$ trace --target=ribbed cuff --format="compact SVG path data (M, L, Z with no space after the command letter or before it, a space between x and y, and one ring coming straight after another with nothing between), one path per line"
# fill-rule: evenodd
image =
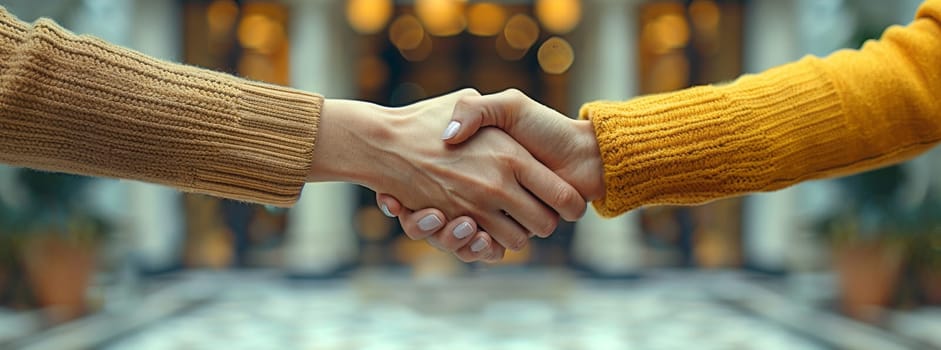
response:
M0 47L6 48L13 47L24 41L28 28L25 23L18 20L15 16L10 13L0 4ZM0 57L5 57L9 55L13 52L0 52ZM5 62L0 62L0 67L4 66L6 60L2 60Z
M626 102L599 101L586 104L581 108L580 117L592 120L605 169L606 196L592 203L602 216L614 216L638 207L648 205L690 205L748 192L774 189L793 182L798 164L790 163L808 156L801 140L825 133L833 127L832 118L839 118L840 102L831 82L814 70L810 63L803 62L744 77L730 85L697 87L671 93L642 97Z
M320 113L323 102L322 96L288 88L250 81L241 81L238 111L238 127L224 130L228 135L219 139L218 156L198 168L195 185L200 191L225 197L280 206L291 206L296 202L310 170Z

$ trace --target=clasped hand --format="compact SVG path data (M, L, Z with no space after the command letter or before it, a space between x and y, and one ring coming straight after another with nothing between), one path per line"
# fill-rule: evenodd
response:
M372 189L388 200L385 211L405 216L402 223L411 238L424 239L446 227L448 234L436 234L428 242L456 254L464 261L501 259L506 249L522 249L531 236L546 237L554 231L560 217L572 221L584 215L586 199L598 194L599 184L587 185L588 172L568 159L575 156L575 135L564 134L572 121L560 115L551 117L544 127L523 125L502 117L518 111L497 109L509 106L490 105L491 100L526 97L516 91L483 97L473 90L467 89L399 108L389 108L358 101L330 100L324 104L310 181L344 181L358 183ZM452 114L462 126L443 142L440 134L451 122ZM494 128L478 129L488 125L499 126L515 137ZM553 129L556 135L538 135L547 128ZM414 213L405 208L435 208Z
M557 225L557 218L543 206L534 203L537 198L568 220L575 220L583 214L586 201L598 199L604 195L603 167L591 122L571 119L529 98L517 90L512 89L496 94L484 96L465 91L430 100L424 103L444 102L456 97L451 120L446 127L435 120L435 130L445 131L438 143L453 146L444 148L445 152L466 152L477 154L469 149L503 149L502 153L484 157L463 158L466 168L453 161L458 154L439 154L447 159L431 163L446 164L449 170L461 169L463 176L481 175L489 179L500 179L499 183L477 183L483 196L469 197L452 188L447 193L427 193L431 196L443 194L451 197L438 197L453 201L435 207L423 206L390 192L377 191L377 202L387 215L398 216L407 235L413 239L425 239L431 245L454 254L463 261L499 261L507 249L521 249L527 242L521 227L541 237L547 237ZM456 203L471 207L475 200L483 201L491 211L467 212L455 207ZM560 181L566 182L578 192L578 207L569 190ZM501 218L493 211L500 207L510 216ZM443 169L432 166L432 174L442 174ZM515 173L518 184L511 178L500 178ZM414 212L410 208L426 208Z

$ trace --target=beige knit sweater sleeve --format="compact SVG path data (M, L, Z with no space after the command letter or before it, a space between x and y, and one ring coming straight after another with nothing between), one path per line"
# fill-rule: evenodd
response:
M0 162L43 170L146 181L168 185L182 190L280 206L289 206L296 201L309 171L323 98L318 95L245 80L225 74L159 60L86 36L76 36L44 18L32 24L23 23L0 6Z

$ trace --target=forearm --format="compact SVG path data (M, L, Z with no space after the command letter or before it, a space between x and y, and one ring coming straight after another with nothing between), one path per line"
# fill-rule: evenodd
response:
M860 51L846 50L824 59L809 58L756 75L743 77L730 85L700 87L623 102L593 102L582 107L581 117L592 118L605 167L606 196L594 204L604 215L615 215L640 206L662 204L694 204L750 192L776 190L804 180L844 175L903 161L935 145L941 137L941 95L941 36L937 19L941 1L929 1L923 7L920 18L908 27L890 29L879 42L869 43Z
M298 197L310 169L322 97L295 90L245 80L221 73L161 61L85 36L75 36L46 19L27 25L0 8L0 134L0 161L14 165L61 172L139 180L164 184L185 190L242 200L284 206L291 205Z

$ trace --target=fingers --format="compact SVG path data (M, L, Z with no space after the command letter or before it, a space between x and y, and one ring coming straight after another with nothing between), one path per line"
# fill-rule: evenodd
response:
M427 237L426 241L435 248L454 255L460 260L466 263L481 261L492 263L499 262L505 256L506 248L495 241L487 232L479 231L475 221L471 217L463 216L451 221L438 231Z
M440 210L432 208L424 209L412 212L405 208L392 197L387 195L377 195L377 201L386 205L391 213L400 212L399 219L401 226L408 237L415 240L425 239L437 234L438 230L445 226L444 220L446 216ZM483 215L480 222L491 228L490 232L500 232L496 239L499 244L514 250L519 250L527 245L529 234L520 224L502 213L494 213L490 215ZM542 218L526 222L535 227L545 224L546 220L554 223L556 219L553 213L544 207L540 209L529 209L539 211L537 215L525 213L515 215L530 218L535 217ZM475 232L477 228L473 220L468 217L465 221L453 220L447 225L450 230L442 230L442 236L448 234L455 236L454 230L460 229L459 235L466 237L466 227L457 227L463 222L467 222ZM528 193L523 192L518 197L531 197ZM533 198L530 202L542 206ZM453 252L455 249L445 249ZM522 205L513 205L514 208Z
M473 219L466 216L462 216L449 222L440 230L429 237L429 241L433 240L437 242L440 248L445 251L453 253L468 244L477 232L477 226Z
M559 217L557 213L543 204L531 195L521 189L517 195L509 197L514 199L513 203L509 203L506 213L510 218L527 230L527 238L531 235L542 237L548 237L555 229L558 223ZM499 232L492 229L491 232Z
M376 193L376 199L377 203L385 214L391 217L400 217L400 223L406 235L412 239L425 239L431 245L439 249L453 254L465 262L483 261L494 262L501 260L505 254L505 248L496 243L486 232L478 232L477 224L472 218L465 216L459 217L447 223L444 227L434 231L424 231L419 227L419 223L422 218L433 215L443 219L444 214L433 209L426 209L413 212L401 205L396 198L386 194Z
M496 243L490 235L486 232L480 231L469 240L469 244L459 247L454 253L459 259L465 262L483 261L492 263L501 261L505 255L506 248Z
M412 239L417 240L425 239L433 235L444 226L444 221L445 215L438 209L430 208L416 211L399 217L400 224L407 236Z
M527 98L521 91L514 89L509 89L500 93L482 96L467 95L459 99L455 106L452 116L452 120L448 125L441 137L447 144L458 144L465 141L483 127L490 126L496 126L512 134L512 127L521 117L520 111Z
M498 243L486 232L479 231L475 221L471 217L463 216L451 221L437 231L427 236L426 241L435 248L453 254L460 260L467 263L478 261L499 262L505 255L506 249Z
M557 212L567 221L574 221L580 218L586 210L587 204L578 191L570 184L562 179L556 174L533 158L514 169L519 183L531 193ZM542 237L547 237L555 227L553 224L550 230L548 223L543 225L539 231L531 231ZM525 218L525 216L513 216L517 218ZM531 226L522 222L527 228ZM540 235L541 232L546 236Z
M504 247L516 251L523 249L528 244L529 236L529 232L520 225L517 221L501 212L488 215L478 215L478 223L483 226L490 235L498 243Z

